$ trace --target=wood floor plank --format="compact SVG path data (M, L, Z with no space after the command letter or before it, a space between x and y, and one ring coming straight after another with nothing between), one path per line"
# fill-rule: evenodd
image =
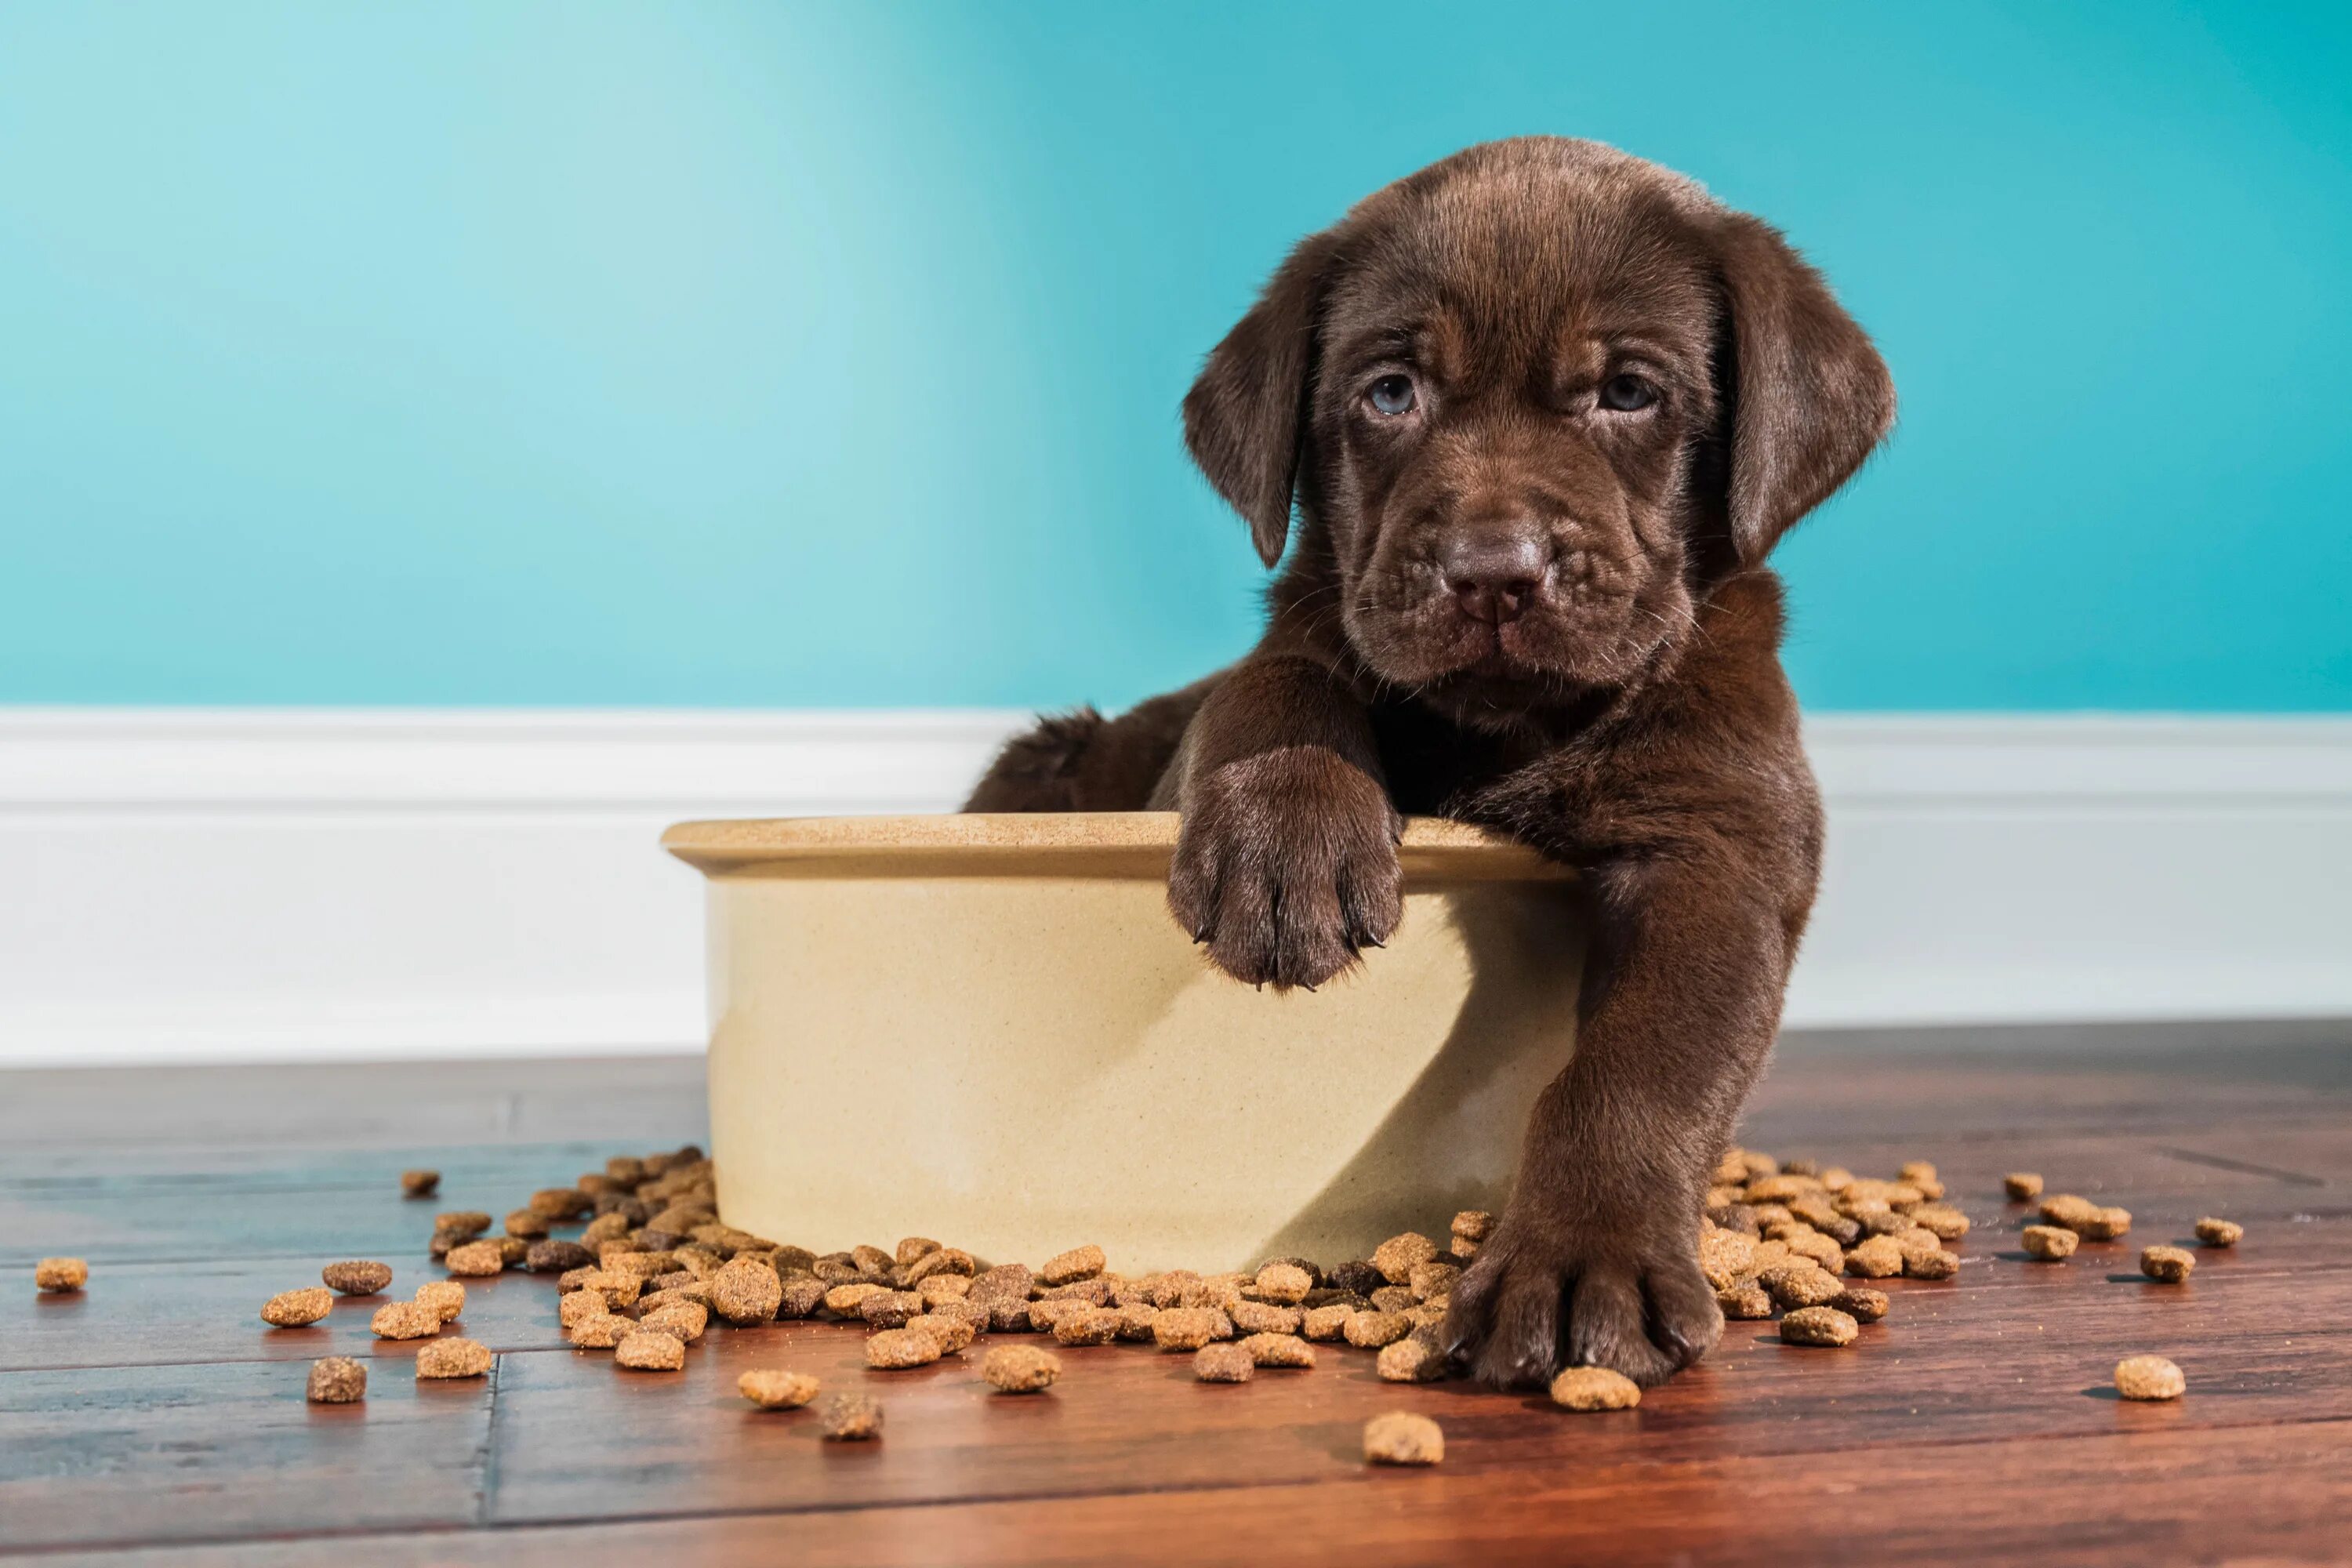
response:
M196 1541L326 1530L472 1523L482 1508L492 1398L485 1379L418 1384L405 1362L375 1368L364 1405L314 1407L303 1399L307 1363L0 1372L0 1550Z

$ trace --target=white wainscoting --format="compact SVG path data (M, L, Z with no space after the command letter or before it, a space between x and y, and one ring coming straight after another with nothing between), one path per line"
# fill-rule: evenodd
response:
M0 1062L15 1064L688 1050L703 1033L698 879L655 847L659 829L681 817L943 810L952 806L1019 714L975 710L750 714L604 711L115 710L0 709ZM1789 1005L1792 1026L2352 1016L2352 720L1836 716L1816 719L1808 733L1832 816L1828 881Z

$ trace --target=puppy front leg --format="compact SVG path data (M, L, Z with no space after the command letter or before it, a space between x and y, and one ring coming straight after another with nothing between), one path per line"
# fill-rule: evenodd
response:
M1604 860L1590 869L1596 927L1577 1044L1570 1064L1542 1095L1528 1129L1516 1187L1495 1233L1453 1291L1447 1342L1479 1378L1503 1387L1547 1382L1562 1365L1605 1365L1647 1385L1696 1360L1719 1339L1724 1319L1694 1257L1706 1182L1774 1037L1794 937L1768 877L1721 845L1694 858Z
M1222 969L1249 984L1315 987L1357 961L1360 948L1386 941L1402 910L1397 843L1402 825L1385 788L1369 715L1323 665L1297 656L1258 655L1234 668L1196 714L1184 742L1177 804L1182 818L1170 883L1171 910Z

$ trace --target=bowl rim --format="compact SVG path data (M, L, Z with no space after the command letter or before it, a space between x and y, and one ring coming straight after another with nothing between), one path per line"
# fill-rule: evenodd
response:
M661 836L663 848L711 878L954 876L1164 879L1176 845L1180 818L1176 813L951 814L695 820L675 824ZM1552 881L1572 879L1574 873L1523 845L1468 824L1433 817L1408 817L1399 845L1400 862L1408 883L1435 880Z

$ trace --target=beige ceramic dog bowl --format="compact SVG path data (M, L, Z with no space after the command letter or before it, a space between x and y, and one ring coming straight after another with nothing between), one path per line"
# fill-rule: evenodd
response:
M1529 1105L1571 1051L1580 948L1568 875L1528 852L1451 822L1414 820L1402 842L1406 896L1401 930L1354 973L1314 993L1259 991L1216 973L1166 911L1164 885L1178 824L1171 814L852 818L689 823L670 829L665 846L709 876L711 1135L721 1210L729 1224L822 1250L919 1232L994 1260L1038 1261L1073 1246L1101 1244L1116 1269L1239 1268L1293 1253L1337 1262L1404 1228L1439 1229L1460 1208L1496 1206L1506 1191Z

